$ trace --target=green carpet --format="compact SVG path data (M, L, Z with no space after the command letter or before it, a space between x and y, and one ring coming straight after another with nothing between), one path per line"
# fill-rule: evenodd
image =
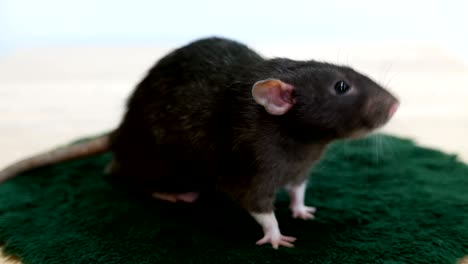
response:
M0 185L0 241L5 242L5 252L19 256L25 263L325 263L453 263L468 253L468 166L458 161L455 157L433 150L422 148L407 140L381 135L353 142L340 142L333 145L311 175L306 202L319 208L315 220L307 221L292 219L288 211L288 199L283 191L278 194L277 215L283 234L297 237L295 248L275 250L268 246L256 246L254 242L262 237L261 228L242 210L233 205L221 196L205 195L196 205L175 205L134 198L117 185L111 185L101 171L111 156L108 154L31 171Z

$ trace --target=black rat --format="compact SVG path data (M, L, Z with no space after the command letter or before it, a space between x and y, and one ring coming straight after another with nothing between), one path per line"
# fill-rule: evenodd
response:
M386 123L398 108L398 100L374 81L349 67L314 61L296 61L284 58L265 59L245 45L232 40L214 37L198 40L173 51L158 61L138 85L129 99L126 112L118 128L109 134L90 141L56 150L16 163L0 172L0 182L22 171L62 161L91 155L111 150L113 159L107 168L108 173L136 188L143 194L172 202L193 202L205 191L222 192L248 211L263 228L264 236L257 244L271 243L274 248L281 246L291 247L296 238L281 235L274 212L274 200L277 189L285 187L291 199L290 207L293 217L311 220L316 209L305 205L304 200L308 171L319 158L328 144L338 139L363 136Z

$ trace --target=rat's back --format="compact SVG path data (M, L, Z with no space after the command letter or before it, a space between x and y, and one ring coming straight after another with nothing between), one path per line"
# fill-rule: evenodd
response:
M216 38L210 38L197 41L175 50L157 62L147 75L138 85L128 102L127 111L120 126L113 135L111 142L115 160L114 173L118 172L126 177L129 175L144 187L161 186L166 192L175 186L179 192L184 190L180 180L174 175L187 175L196 171L202 172L208 169L203 167L218 157L221 151L231 149L232 107L238 105L234 98L239 96L251 99L250 90L254 80L253 66L264 61L259 55L244 45L231 40ZM201 177L193 177L195 182L184 180L188 190L194 185L204 184L200 181ZM156 168L159 175L169 175L166 179L153 176Z
M255 79L253 70L256 64L263 63L263 58L255 52L244 45L235 41L221 38L208 38L193 42L172 52L158 61L138 86L128 102L128 108L130 112L134 109L140 109L145 108L144 112L151 115L147 117L152 120L168 118L170 122L177 118L187 120L191 123L199 121L204 121L206 116L230 105L232 93L245 93L249 94L252 83ZM244 91L236 91L245 87L249 88ZM193 114L197 118L191 118ZM235 90L230 92L225 90Z
M213 85L215 89L222 89L221 87L236 81L246 72L250 72L254 65L264 61L262 57L255 52L244 45L235 41L221 38L208 38L193 42L187 45L175 50L164 57L151 69L147 77L148 81L157 81L160 77L174 84L188 84L196 82L209 84ZM171 80L172 77L177 80Z

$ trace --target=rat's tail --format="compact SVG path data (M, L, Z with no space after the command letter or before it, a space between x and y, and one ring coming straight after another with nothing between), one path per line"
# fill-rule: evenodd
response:
M64 161L76 159L88 156L96 155L105 152L110 149L109 135L104 135L97 138L84 142L63 147L30 157L13 164L0 171L0 183L1 183L9 179L22 172L32 169Z

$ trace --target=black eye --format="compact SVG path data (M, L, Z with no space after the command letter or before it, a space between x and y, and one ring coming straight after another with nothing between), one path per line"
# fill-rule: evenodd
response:
M337 94L340 95L347 93L350 89L350 87L346 82L342 81L338 81L335 85L335 87L334 87Z

